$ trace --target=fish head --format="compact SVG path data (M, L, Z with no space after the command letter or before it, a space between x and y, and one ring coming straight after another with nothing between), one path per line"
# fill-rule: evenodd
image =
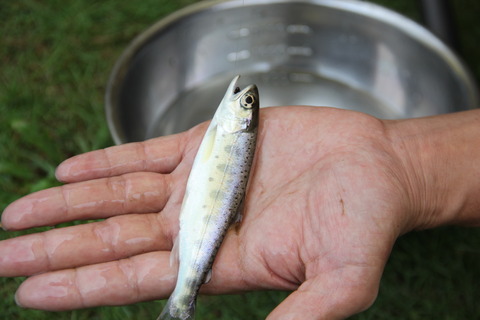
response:
M232 81L229 86L222 101L221 109L223 109L223 119L230 129L229 131L254 131L258 126L258 115L260 106L259 101L259 95L257 86L254 84L249 85L242 89L237 84L240 76L236 76Z

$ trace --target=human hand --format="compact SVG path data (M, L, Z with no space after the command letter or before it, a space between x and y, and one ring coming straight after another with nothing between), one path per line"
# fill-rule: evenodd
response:
M342 319L367 308L375 299L381 275L393 244L398 236L421 224L420 212L405 162L400 160L384 122L364 114L343 110L307 107L283 107L262 109L255 165L245 204L244 217L240 227L229 231L214 263L212 280L201 288L202 293L218 294L261 289L296 290L271 313L268 319ZM105 220L20 237L0 242L0 276L31 276L19 287L16 298L22 306L50 310L63 310L102 305L121 305L146 300L166 298L173 289L176 271L169 266L169 251L178 229L178 216L188 174L206 125L202 124L182 134L95 151L69 159L59 166L56 177L68 184L26 196L7 207L2 216L2 226L14 230L78 220L101 219Z

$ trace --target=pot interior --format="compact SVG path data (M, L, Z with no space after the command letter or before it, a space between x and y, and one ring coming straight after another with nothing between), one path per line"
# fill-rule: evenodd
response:
M356 110L382 118L394 119L432 115L476 107L477 98L471 78L456 57L435 37L417 24L389 10L363 2L329 1L230 1L225 3L201 4L186 9L156 24L134 41L117 63L111 77L107 94L107 112L112 133L117 143L137 141L182 131L211 118L232 78L237 74L241 75L241 85L256 83L259 89L261 106L296 105L328 106Z

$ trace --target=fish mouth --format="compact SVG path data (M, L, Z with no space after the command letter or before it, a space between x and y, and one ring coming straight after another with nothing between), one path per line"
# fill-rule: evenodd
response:
M256 85L254 84L249 85L242 89L238 86L238 81L240 77L240 75L238 75L234 77L229 86L228 92L230 92L232 96L232 98L236 100L237 99L244 95L248 92L251 92L258 96L258 90Z

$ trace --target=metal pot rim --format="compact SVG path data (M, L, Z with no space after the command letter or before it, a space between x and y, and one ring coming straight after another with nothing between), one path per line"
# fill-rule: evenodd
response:
M443 58L451 67L468 88L469 99L475 106L479 106L479 98L476 92L476 85L472 75L451 49L424 27L410 19L396 12L376 4L355 0L207 0L190 5L174 12L161 19L136 36L125 49L115 63L108 80L105 96L105 109L109 130L115 143L120 144L126 140L125 135L119 128L116 112L116 98L121 83L132 60L140 49L158 32L193 14L206 10L220 10L249 5L264 5L278 3L311 4L340 10L363 16L391 25L406 34L415 39Z

